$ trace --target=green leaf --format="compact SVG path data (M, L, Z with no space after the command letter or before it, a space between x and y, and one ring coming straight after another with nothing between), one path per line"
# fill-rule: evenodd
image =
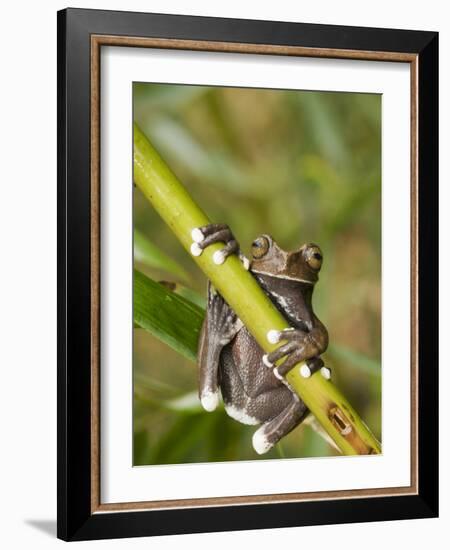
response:
M204 443L214 424L215 417L218 413L210 414L202 414L183 416L177 416L176 420L170 429L159 440L153 448L151 464L171 464L188 462L192 462L192 458L193 450Z
M207 308L206 307L206 297L201 295L196 291L190 288L178 283L171 281L161 280L157 282L169 290L179 295L203 309Z
M376 376L381 376L381 366L379 362L349 348L339 345L330 345L328 351L331 355L345 363L352 366L357 369L369 374Z
M152 120L151 126L147 126L146 130L156 143L165 156L169 158L200 181L206 182L208 186L213 185L220 189L226 189L240 196L248 195L253 196L255 188L249 179L244 167L236 159L232 160L226 151L213 151L202 144L191 131L180 125L174 118Z
M170 400L166 400L163 405L166 408L175 412L187 414L192 413L199 413L204 412L199 401L198 395L196 391L193 391L180 396Z
M146 83L134 83L133 87L134 101L134 105L138 113L145 118L154 118L156 112L159 114L164 110L173 111L182 110L187 105L208 92L209 88L201 86L194 86L154 84L150 86Z
M188 301L198 306L204 310L206 307L206 296L203 296L194 290L184 286L180 285L176 285L174 292L186 299Z
M134 396L136 400L144 405L147 409L153 407L166 410L180 414L196 414L204 412L199 400L197 391L186 393L173 398L162 398L155 396L153 392L145 392L135 389Z
M135 229L134 232L134 259L150 267L162 270L186 281L189 280L189 276L180 264L168 256L150 241L141 233Z
M150 332L185 357L193 361L196 360L198 340L204 316L204 310L181 296L169 290L162 285L154 281L135 269L134 274L134 322L142 328Z
M147 433L144 430L134 431L133 442L133 464L138 465L144 464L143 465L147 464L150 456L150 449L149 449Z

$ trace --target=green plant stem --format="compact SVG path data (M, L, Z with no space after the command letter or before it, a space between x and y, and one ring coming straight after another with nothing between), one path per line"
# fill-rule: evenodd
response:
M134 181L159 214L175 234L183 246L189 253L192 242L191 230L207 224L211 222L159 155L136 124L134 130ZM210 246L198 257L191 256L266 352L272 351L278 346L268 343L267 334L269 330L282 330L289 326L281 314L274 306L262 290L254 277L243 266L240 260L235 256L231 256L221 265L216 265L212 259L213 253L223 247L220 243ZM379 443L353 408L334 384L317 373L309 378L303 378L300 374L300 363L287 374L287 381L305 403L322 427L345 455L370 454L378 454L382 451Z

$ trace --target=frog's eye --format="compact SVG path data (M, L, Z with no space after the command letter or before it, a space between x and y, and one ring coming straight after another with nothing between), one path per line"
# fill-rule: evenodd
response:
M252 254L254 258L258 259L263 257L268 252L270 245L269 240L265 237L258 237L252 244Z
M321 269L323 258L322 253L320 249L316 246L312 246L307 248L305 252L306 260L308 264L313 270L317 271Z

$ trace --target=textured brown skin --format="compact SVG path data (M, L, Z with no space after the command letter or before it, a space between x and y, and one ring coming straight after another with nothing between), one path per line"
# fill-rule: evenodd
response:
M243 412L257 423L263 424L271 421L270 437L274 443L300 423L307 413L305 406L284 380L277 378L272 370L264 365L262 358L265 353L218 293L209 292L207 312L200 339L199 362L199 377L200 395L203 390L214 391L219 385L225 405ZM295 349L291 354L291 360L300 361L317 357L326 349L328 342L327 330L315 315L312 308L312 296L314 285L318 278L318 270L312 270L305 259L307 248L316 245L306 245L295 252L284 252L269 236L265 235L270 244L269 249L263 258L253 259L250 269L268 296L292 327L301 330L296 335ZM275 421L279 416L280 422Z
M273 372L263 364L262 358L265 352L245 327L242 327L230 343L223 348L219 362L219 383L225 403L231 404L240 409L245 409L248 414L263 423L276 417L287 407L296 400L292 391L285 383L274 376ZM308 332L317 328L323 339L327 341L326 330L314 314L311 306L312 286L294 281L276 278L265 275L255 275L264 290L292 327ZM304 354L311 357L316 356L316 349L307 345ZM288 309L279 304L279 295L290 305Z

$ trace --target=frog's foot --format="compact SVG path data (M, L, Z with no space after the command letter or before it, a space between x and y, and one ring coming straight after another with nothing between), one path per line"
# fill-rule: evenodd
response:
M211 391L205 389L200 395L200 399L202 407L207 411L210 412L214 411L217 407L219 403L219 390Z
M300 368L300 373L302 377L307 378L311 377L314 373L320 370L321 375L326 379L329 380L331 379L331 369L324 366L324 361L319 357L317 357L312 359L305 362Z
M318 356L326 349L320 339L320 333L314 329L310 332L292 328L288 328L282 331L270 330L267 334L267 338L270 343L275 344L281 341L286 342L274 351L263 356L263 363L270 368L280 359L285 358L284 362L279 366L274 369L274 373L278 378L282 377L300 362L304 363L300 368L300 373L303 377L307 378L319 370L324 378L330 379L331 375L331 370L324 366L323 362Z
M331 369L325 366L322 366L320 370L321 374L325 379L330 380L332 375L332 373Z
M286 407L279 415L263 424L254 434L252 440L253 447L258 454L263 454L267 452L287 434L303 421L308 411L305 404L301 401L297 395L293 394L292 399Z
M191 254L194 256L200 256L206 247L219 242L226 243L224 247L214 253L213 260L216 265L222 265L228 256L234 253L238 254L245 268L249 269L249 260L240 252L239 245L227 224L209 224L198 228L194 228L191 233L191 236L194 241L191 246Z
M300 373L302 377L307 378L311 377L316 372L320 370L322 376L328 380L331 378L331 370L327 367L324 366L324 361L319 357L307 360L300 366ZM269 368L273 368L273 373L278 379L283 381L285 376L299 361L293 357L285 360L281 365L277 367L268 360L268 355L263 355L263 361L264 365Z

